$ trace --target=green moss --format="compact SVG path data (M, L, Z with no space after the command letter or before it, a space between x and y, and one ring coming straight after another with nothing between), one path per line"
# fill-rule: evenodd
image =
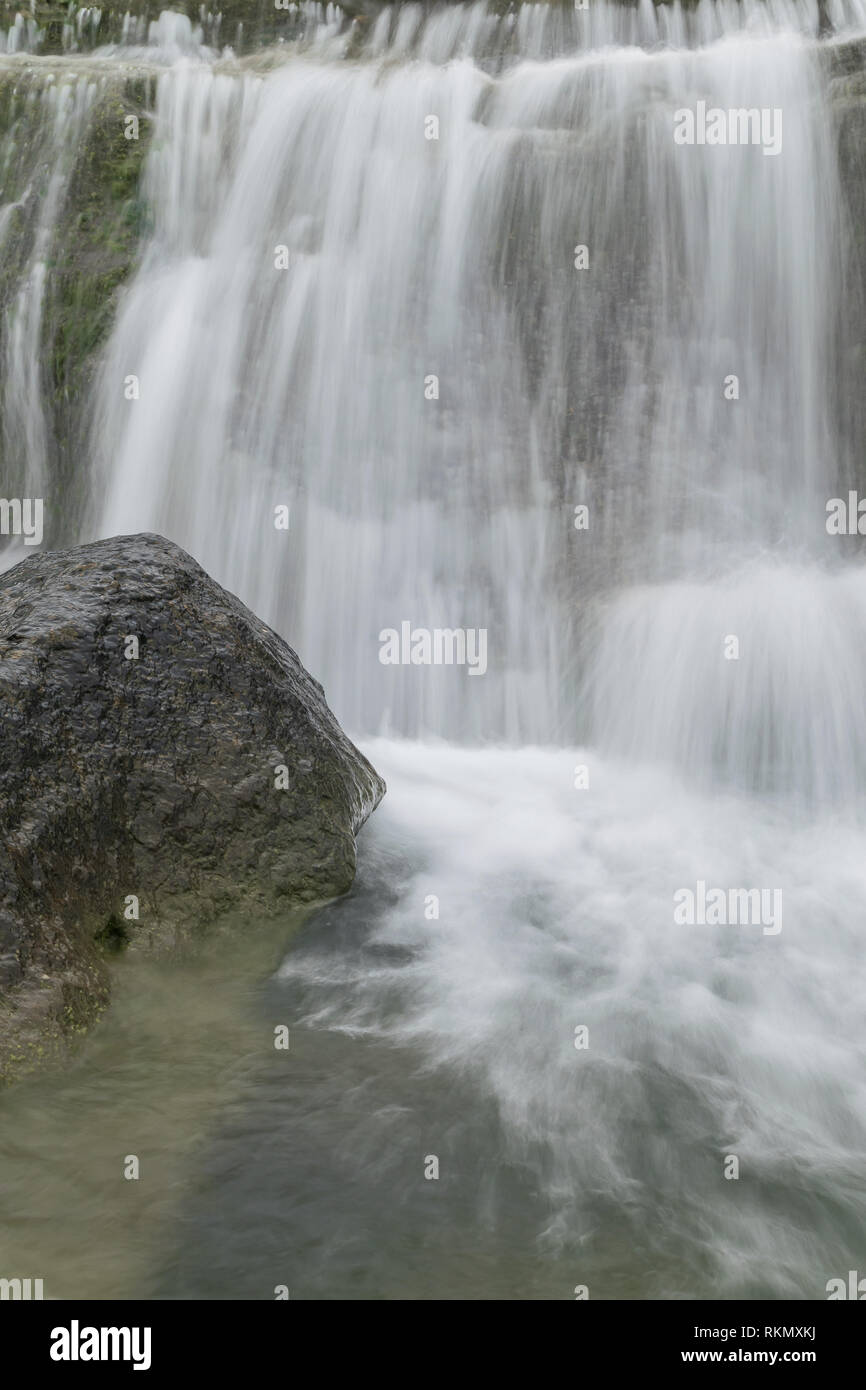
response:
M129 939L127 929L123 920L113 913L109 917L102 928L95 935L94 939L101 950L108 954L118 954L126 948Z
M150 79L132 75L117 80L96 99L68 182L64 204L55 227L48 259L49 272L42 328L42 354L46 403L51 409L57 473L67 500L64 525L74 529L81 491L81 459L88 445L90 391L103 348L114 321L120 291L135 267L148 223L148 211L141 192L141 175L153 128L149 112L153 91ZM138 139L126 139L126 121L131 116L138 117ZM60 543L66 535L52 536L53 543Z
M75 989L45 1016L41 1014L22 1019L7 1004L0 1005L0 1089L41 1069L48 1063L59 1064L71 1057L107 1007L108 989L94 980L90 989Z
M141 238L146 228L146 208L140 193L140 176L152 129L142 99L146 94L145 85L139 82L135 92L110 92L101 99L89 123L86 139L75 165L53 251L52 298L45 326L51 340L48 357L55 397L60 405L78 400L86 390L94 368L94 354L105 339L113 319L118 291L134 267ZM139 139L127 139L124 130L127 116L139 117Z

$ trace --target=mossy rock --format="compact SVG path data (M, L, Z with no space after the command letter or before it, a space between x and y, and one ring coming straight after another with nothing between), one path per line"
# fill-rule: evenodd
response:
M153 92L148 80L138 77L110 87L99 96L89 120L85 139L76 160L51 250L49 288L43 322L43 361L46 365L46 391L54 412L54 432L58 445L59 477L72 490L76 461L86 447L88 423L86 407L101 351L114 322L119 294L135 266L148 222L148 209L141 191L141 175L152 133L151 103ZM137 119L137 138L127 138L129 117Z

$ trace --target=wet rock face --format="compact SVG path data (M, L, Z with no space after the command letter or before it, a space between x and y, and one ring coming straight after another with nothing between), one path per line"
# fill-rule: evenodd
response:
M106 952L118 947L166 946L237 908L249 908L252 916L334 896L349 888L355 871L355 834L384 794L384 783L341 731L316 683L286 643L215 582L179 547L155 535L137 535L33 556L0 576L0 1034L0 1074L54 1037L87 1023L107 997Z
M829 84L830 109L837 141L842 207L848 244L848 256L844 271L845 318L844 335L837 345L839 365L830 386L830 403L841 443L838 465L838 488L866 484L863 459L866 434L866 394L862 388L866 371L866 221L866 42L859 40L827 49L823 55L832 78Z

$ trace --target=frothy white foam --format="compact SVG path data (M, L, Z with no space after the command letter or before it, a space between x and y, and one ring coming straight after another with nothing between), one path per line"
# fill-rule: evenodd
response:
M739 798L697 796L664 772L642 772L583 750L462 751L447 747L378 741L364 748L390 786L365 839L363 863L380 863L399 895L357 952L344 939L337 955L315 943L291 954L280 972L313 992L309 1023L416 1048L429 1067L457 1071L497 1101L502 1131L491 1151L534 1172L546 1217L537 1234L554 1242L586 1238L614 1211L642 1248L680 1246L681 1285L647 1294L689 1296L687 1266L695 1258L708 1260L726 1293L755 1281L778 1294L818 1297L866 1214L859 1172L866 1127L861 1028L865 970L859 932L866 889L866 829L854 819L809 821ZM672 894L699 879L726 887L775 886L784 894L784 930L776 937L751 927L675 925ZM739 1156L741 1175L735 1201L722 1170L726 1154ZM828 1200L840 1214L841 1230L813 1215ZM576 764L589 767L589 790L573 789ZM589 1048L575 1049L575 1027L589 1028ZM438 920L424 916L429 894L439 898Z

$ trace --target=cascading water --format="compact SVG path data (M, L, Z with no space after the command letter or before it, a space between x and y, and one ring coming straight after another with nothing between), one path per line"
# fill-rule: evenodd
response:
M264 77L190 66L161 77L154 122L161 138L145 174L156 226L109 346L94 418L96 534L150 527L175 537L294 641L307 664L321 675L337 713L352 729L554 744L587 734L588 617L594 597L626 584L711 577L769 550L774 564L819 551L836 461L828 391L843 291L844 232L832 141L815 46L793 32L740 32L740 11L728 37L701 51L592 48L544 63L514 60L495 76L468 56L450 62L330 61L328 44ZM702 97L710 106L772 106L784 112L783 153L768 158L761 148L681 148L671 139L674 109ZM484 680L468 681L449 669L381 666L378 633L406 621L423 628L487 628L489 668ZM605 712L593 722L614 748L645 706L628 681L621 710L610 706L621 638L614 636L613 680L601 655ZM395 23L397 52L436 52L437 39L411 7ZM650 627L683 591L656 588L641 621ZM291 507L290 534L274 531L274 507ZM588 531L573 528L576 505L590 507ZM575 270L575 245L587 245L589 269ZM739 400L724 398L729 372L740 380ZM122 383L137 376L141 398L127 401ZM750 693L774 709L770 683ZM438 120L438 139L424 139L426 117ZM625 11L638 29L656 13ZM426 399L429 377L438 377L439 399Z
M23 92L18 100L10 102L9 123L0 147L6 200L0 212L0 247L7 262L14 261L13 241L20 223L31 223L30 251L20 269L18 286L8 305L3 328L2 397L2 453L5 495L34 496L50 487L52 470L51 443L44 409L41 346L49 246L66 193L76 143L80 139L97 86L83 79L59 84L49 80L40 89Z
M593 4L586 13L536 6L502 18L482 6L385 11L367 32L308 6L305 36L266 62L201 55L172 64L178 34L166 23L144 190L153 226L118 312L94 392L88 535L154 529L175 539L289 639L389 781L389 795L365 834L356 893L311 924L273 984L274 1016L292 1018L308 1068L304 1093L262 1076L227 1130L189 1218L195 1236L164 1288L212 1292L243 1269L251 1291L274 1239L304 1251L291 1295L564 1296L580 1280L597 1296L822 1296L826 1280L862 1260L865 1112L861 1034L866 662L866 577L847 538L827 536L825 501L855 485L834 402L857 301L847 282L851 251L815 5L700 3L696 7ZM677 146L673 114L697 104L782 111L782 148ZM488 671L380 663L380 631L412 627L488 630ZM781 928L676 923L672 895L698 883L782 891ZM395 1236L369 1241L364 1223L397 1212L404 1242L423 1242L431 1257L420 1270ZM866 29L866 8L833 1L824 12L839 34ZM434 1215L420 1177L423 1155L439 1153L444 1179ZM227 1195L244 1222L210 1228ZM278 1175L288 1141L299 1157L289 1186ZM239 1134L257 1134L256 1154L233 1162ZM741 1182L724 1180L728 1154L739 1156ZM346 1128L333 1128L335 1086Z

